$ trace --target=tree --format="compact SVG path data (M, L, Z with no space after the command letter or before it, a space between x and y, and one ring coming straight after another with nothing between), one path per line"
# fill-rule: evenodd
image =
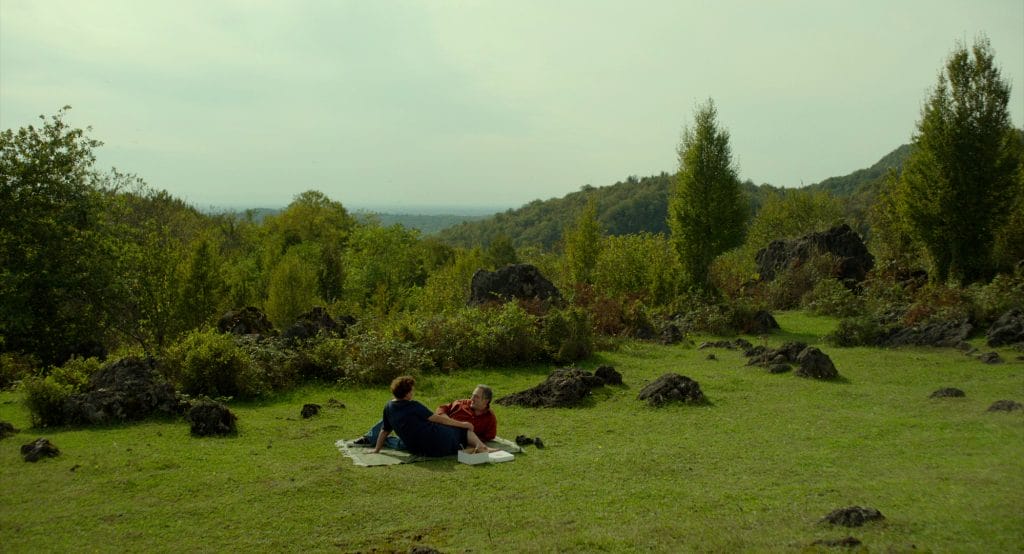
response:
M592 285L594 281L594 275L601 250L603 231L598 220L596 202L591 198L577 219L573 227L567 229L563 239L569 279L575 283Z
M44 364L60 364L73 354L92 354L103 340L103 321L95 300L102 297L110 271L104 262L103 245L98 218L103 200L97 185L93 152L101 143L88 137L83 130L70 127L63 119L70 107L66 107L48 120L41 115L42 127L31 126L0 132L0 345L4 350L23 352L37 356Z
M697 290L710 291L709 266L716 256L742 243L747 211L736 170L732 163L728 131L717 128L717 111L711 99L697 110L694 128L686 128L678 151L680 166L676 182L670 198L668 220L672 241L679 255L688 286Z
M898 182L895 206L915 240L923 246L931 261L933 280L940 282L953 281L968 283L984 278L991 272L995 233L1005 221L1008 206L1012 206L1020 192L1018 181L1021 159L1021 142L1011 123L1007 107L1010 96L1010 85L1001 76L988 40L983 37L976 40L970 51L961 43L951 53L933 91L924 105L913 141L913 148Z

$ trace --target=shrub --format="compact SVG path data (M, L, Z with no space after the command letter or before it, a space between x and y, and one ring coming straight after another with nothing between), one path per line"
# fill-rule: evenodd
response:
M564 310L552 310L544 317L540 336L544 351L547 357L556 363L565 364L589 357L594 349L592 327L586 312L578 308L572 308Z
M728 306L715 303L698 302L691 306L682 318L682 323L686 332L701 332L721 336L731 336L737 333L734 314Z
M539 338L537 320L516 302L508 302L500 306L480 309L480 314L485 317L476 325L484 365L513 365L519 363L529 363L541 358L543 350Z
M804 308L814 314L841 317L851 317L863 311L863 304L854 293L836 279L832 278L827 278L819 281L814 285L813 289L805 294L801 301Z
M476 321L482 319L481 310L474 308L465 308L449 314L423 318L414 323L414 332L416 343L427 351L436 367L446 370L483 364L484 358L482 338L476 329L483 324Z
M379 331L368 330L351 336L344 341L346 356L341 365L345 381L361 384L377 385L386 384L398 376L407 374L414 375L431 365L431 359L425 349L408 342L389 337Z
M290 356L285 365L291 368L290 373L303 380L314 380L326 382L333 382L345 376L344 370L347 354L345 340L336 338L319 337L307 342Z
M975 320L979 322L990 323L1007 311L1014 309L1024 309L1024 273L1019 272L1015 275L999 274L987 285L974 284L967 289L967 294L973 303Z
M44 376L36 376L25 378L20 385L23 392L23 402L29 412L32 425L44 427L54 425L61 425L65 423L64 406L65 402L70 395L76 392L75 387L69 384L62 383L53 375Z
M950 321L966 321L972 319L972 306L969 298L963 289L956 286L929 283L918 290L913 299L912 303L908 306L901 319L901 323L907 327L924 323Z
M256 337L244 336L237 336L232 338L237 347L257 369L253 372L262 379L268 389L277 391L292 388L303 376L301 363L296 360L301 357L298 352L284 347L285 343L279 340L260 340Z
M239 348L232 336L207 329L190 331L182 340L168 348L167 359L168 377L179 385L179 390L185 394L215 397L230 397L237 396L245 398L257 397L270 391L270 383L261 366L253 361L244 349Z
M826 336L825 341L832 345L840 347L869 346L874 346L885 329L883 325L871 316L859 316L840 320L836 330Z

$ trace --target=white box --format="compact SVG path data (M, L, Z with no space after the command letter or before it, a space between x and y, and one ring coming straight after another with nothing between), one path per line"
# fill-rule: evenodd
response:
M512 454L501 450L490 453L485 452L477 453L468 452L465 450L458 451L458 461L462 463L473 465L485 463L495 463L511 461L515 458Z

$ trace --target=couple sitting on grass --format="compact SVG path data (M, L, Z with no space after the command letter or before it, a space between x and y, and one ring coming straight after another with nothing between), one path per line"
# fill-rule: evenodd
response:
M412 376L399 376L392 381L390 388L394 398L385 405L382 418L367 434L356 440L355 444L372 445L374 453L378 453L386 446L393 449L407 450L413 454L436 457L454 455L460 450L467 447L474 452L493 452L498 450L487 446L484 442L495 439L497 428L496 418L490 408L493 392L487 385L478 385L474 390L471 398L459 400L438 407L433 413L421 403L413 400L415 380ZM393 432L397 433L397 438L388 436Z

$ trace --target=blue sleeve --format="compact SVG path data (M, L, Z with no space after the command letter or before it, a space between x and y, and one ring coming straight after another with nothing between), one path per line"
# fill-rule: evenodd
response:
M390 421L389 417L389 413L390 401L385 406L383 410L382 419L383 424L381 429L390 433L394 430L393 426Z

